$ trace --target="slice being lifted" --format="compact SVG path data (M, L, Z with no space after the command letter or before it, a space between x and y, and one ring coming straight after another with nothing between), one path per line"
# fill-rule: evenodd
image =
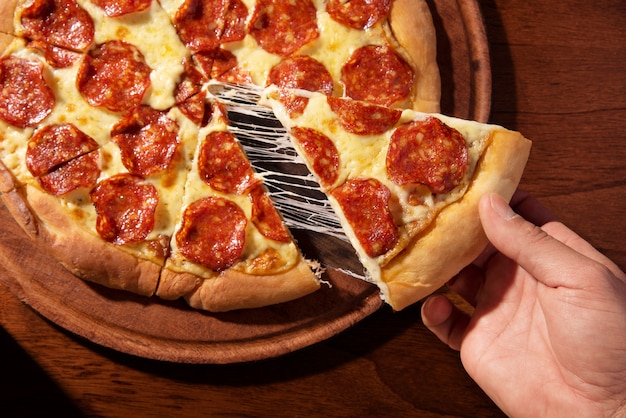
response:
M271 86L264 93L262 103L269 105L288 131L295 147L319 182L329 199L370 278L380 287L383 297L394 309L399 310L433 292L478 256L487 243L478 216L477 207L480 196L487 192L496 192L509 199L518 185L530 151L531 142L518 133L500 127L433 114L387 108L369 103L302 91L292 93L307 97L308 105L300 115L291 115L280 100L280 92Z

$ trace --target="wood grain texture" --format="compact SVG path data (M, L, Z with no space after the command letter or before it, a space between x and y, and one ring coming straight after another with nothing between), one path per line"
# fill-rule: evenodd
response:
M385 308L336 336L312 346L275 359L236 365L184 365L153 361L122 354L78 338L46 320L18 300L5 283L0 285L0 324L6 332L0 334L2 390L0 394L0 410L13 416L26 411L49 415L53 410L68 416L286 416L336 416L497 417L504 416L464 372L458 354L441 345L422 325L417 305L395 314ZM626 4L620 1L593 2L580 0L519 2L507 0L480 1L490 47L493 85L490 121L521 131L534 141L534 149L521 186L534 194L564 221L614 260L622 269L626 268L626 249L623 244L626 214L626 148L622 137L626 131L626 47L624 39L626 24Z

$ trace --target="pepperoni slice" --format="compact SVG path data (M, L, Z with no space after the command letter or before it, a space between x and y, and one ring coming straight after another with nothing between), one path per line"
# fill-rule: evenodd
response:
M414 121L399 127L392 136L386 159L386 166L388 174L393 182L400 185L414 183L426 185L433 193L447 193L459 184L465 175L467 169L468 159L467 143L460 132L446 125L437 118L430 117L423 121Z
M180 81L176 86L174 94L176 103L181 112L197 125L202 126L206 126L210 120L211 112L210 104L206 103L206 92L201 91L201 86L207 79L194 64L191 59L185 58L183 62L184 70Z
M119 245L143 241L153 229L155 221L155 214L159 200L158 191L154 186L141 178L130 174L125 173L113 176L100 182L89 194L97 214L96 229L102 238L109 242Z
M387 16L389 12L391 4L391 0L329 0L326 9L332 19L346 26L356 29L367 29L373 26Z
M95 30L93 21L89 14L73 0L35 0L21 12L21 23L24 28L26 37L35 40L44 42L59 47L80 51L86 50L93 42Z
M389 106L408 97L413 87L414 73L410 65L390 47L369 45L356 50L342 68L341 73L341 80L346 90L346 95L354 99L367 101L385 106Z
M203 91L192 96L180 103L178 103L178 107L182 113L190 119L195 124L202 127L207 126L212 116L212 107L206 100L206 92Z
M267 85L273 84L279 87L308 90L308 91L319 92L329 95L333 93L333 82L332 77L324 65L312 57L300 55L284 59L270 70L268 77Z
M328 187L335 183L338 177L340 161L340 157L337 149L332 141L319 131L309 128L294 127L291 131L291 134L304 152L311 166L312 170L318 178L322 186Z
M388 188L377 180L373 179L351 179L330 193L336 199L340 206L344 215L351 226L356 237L368 256L375 257L382 255L394 247L399 238L399 232L393 220L389 207L390 192Z
M343 128L349 132L360 135L371 135L380 134L385 132L398 122L402 114L401 110L370 104L353 100L332 97L328 97L327 100L332 110L337 114L339 122Z
M146 10L151 6L152 0L93 0L91 1L104 10L105 14L110 17L117 17L132 13L139 12Z
M198 161L199 172L202 179L215 190L222 192L240 195L244 193L251 187L260 181L255 174L249 162L240 146L231 133L223 131L210 132L201 147L199 154Z
M114 40L97 46L86 55L79 69L76 83L80 92L89 104L95 107L102 106L112 111L116 112L128 110L140 104L146 91L150 85L150 77L151 69L145 62L143 55L134 45L122 41Z
M207 197L193 203L186 208L183 214L181 228L176 234L176 242L182 255L188 259L204 266L211 270L218 271L226 269L233 265L241 256L245 242L247 222L245 214L241 208L231 201L218 197Z
M99 166L100 154L98 150L75 158L47 173L38 178L38 180L43 189L52 194L58 196L63 195L81 187L90 188L96 184L100 174L100 170Z
M227 50L219 49L213 52L212 66L210 71L210 75L213 79L224 82L250 84L252 83L252 79L250 75L238 67L238 63L237 58L234 54Z
M54 68L58 68L58 69L70 67L81 58L81 54L78 52L59 47L39 41L32 41L28 43L28 47L31 48L37 49L42 52L48 64Z
M45 126L36 132L29 141L25 157L26 166L34 176L41 176L50 172L60 165L75 158L99 148L97 142L72 124L55 124Z
M306 44L319 37L316 18L316 9L311 0L259 0L253 14L250 24L250 33L262 48L269 52L286 57L291 55Z
M174 18L174 23L180 38L187 48L194 52L201 51L211 51L219 47L221 37L225 24L225 17L229 0L186 0L178 10Z
M285 59L271 69L268 75L267 85L277 85L280 89L280 99L291 117L301 114L308 103L308 98L298 96L286 89L299 89L317 92L321 92L327 95L331 95L333 91L333 80L331 75L323 64L311 57L305 56L294 56Z
M194 54L193 57L194 69L195 67L202 78L201 81L208 81L211 77L211 72L213 68L213 64L215 56L215 49L210 51L201 51Z
M120 147L122 162L130 173L146 177L164 170L170 167L180 143L178 135L179 125L167 116L166 112L156 110L148 106L139 106L126 113L123 117L111 130L111 139Z
M246 34L246 21L248 14L248 10L244 3L240 0L230 0L225 18L224 26L220 41L222 44L239 41L244 39Z
M55 96L45 80L43 74L43 64L38 61L32 61L12 56L8 56L0 60L0 117L8 123L19 128L23 128L36 125L47 117L51 112L56 102Z
M280 242L290 242L291 238L289 233L282 220L282 219L262 185L258 185L250 191L250 197L252 204L252 215L251 219L253 223L262 235L272 240Z
M238 67L238 61L236 56L231 52L221 48L209 52L203 51L194 55L195 62L207 78L225 82L250 84L252 81L251 75Z
M181 80L176 87L175 95L177 101L182 101L201 91L201 86L208 81L209 75L202 72L205 58L204 57L204 53L201 52L196 54L191 58L183 58L183 72L181 76ZM212 55L210 59L212 61Z

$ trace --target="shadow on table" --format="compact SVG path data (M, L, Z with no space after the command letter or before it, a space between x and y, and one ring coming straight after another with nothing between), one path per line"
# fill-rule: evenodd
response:
M42 412L47 416L80 417L84 416L81 412L46 373L19 345L4 329L0 326L0 388L0 415L17 417L42 416Z

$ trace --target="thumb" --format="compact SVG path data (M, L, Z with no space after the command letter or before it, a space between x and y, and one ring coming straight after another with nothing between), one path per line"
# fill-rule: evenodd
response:
M580 275L580 268L589 267L597 268L597 263L579 253L547 233L545 230L533 224L514 212L504 199L496 194L487 194L481 198L479 206L479 214L485 232L492 245L504 255L511 259L539 281L551 287L563 286L572 287L578 287L582 284L570 282Z

